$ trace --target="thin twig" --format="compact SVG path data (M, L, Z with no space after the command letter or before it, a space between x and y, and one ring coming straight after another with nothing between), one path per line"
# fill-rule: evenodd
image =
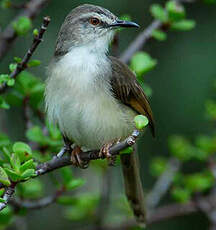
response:
M25 55L22 60L21 63L18 63L16 69L10 74L10 78L15 79L18 75L20 73L27 68L27 65L34 52L38 46L42 41L42 38L45 32L50 21L50 18L48 17L44 17L43 22L39 31L38 35L35 36L31 45L31 47L30 47ZM7 84L3 84L0 88L0 94L6 92L4 91L8 88Z
M122 53L120 57L119 57L122 62L127 63L128 63L131 58L135 53L136 52L140 50L147 41L147 40L151 38L152 34L152 32L156 29L160 28L162 26L162 22L161 22L158 20L154 20L148 27L135 38L126 50Z
M42 198L38 200L30 200L14 199L10 200L10 202L9 203L16 208L36 209L39 209L44 208L52 204L65 192L65 188L63 186L62 188L58 190L52 195L45 197Z
M10 199L14 193L15 191L15 184L10 185L12 186L6 188L3 197L4 202L1 202L0 205L0 211L4 209L7 205Z
M13 43L17 37L17 35L12 26L12 23L10 23L6 28L0 35L0 60L3 58L11 47ZM25 16L31 19L35 18L41 10L45 5L46 3L50 1L51 0L30 0L25 6L25 8L21 10L19 14L17 16L14 21L18 20L20 16Z
M157 20L153 20L153 22L142 32L135 38L124 52L119 57L122 62L127 63L128 63L133 55L143 47L148 40L152 37L152 33L154 30L162 28L164 24L161 21ZM183 2L187 3L191 3L197 0L174 0L178 3L183 3ZM169 24L168 27L165 23L166 27L166 31L169 27Z
M159 222L168 220L176 217L188 215L199 211L195 202L192 201L185 204L171 204L162 206L156 209L155 209L153 213L147 217L147 225L151 225L151 224ZM107 225L102 228L104 230L123 230L121 229L127 230L137 226L137 224L134 220L130 220L118 225ZM206 198L201 198L204 199Z

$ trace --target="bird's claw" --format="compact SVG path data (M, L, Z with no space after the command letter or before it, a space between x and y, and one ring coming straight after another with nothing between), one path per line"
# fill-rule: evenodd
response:
M79 154L82 152L81 148L78 146L76 146L71 153L71 161L73 164L74 165L83 169L89 168L88 167L88 162L84 161L81 159Z
M110 166L114 166L115 164L116 158L117 157L111 154L110 153L109 149L111 148L109 147L112 147L114 143L118 142L119 140L117 141L110 142L108 143L103 145L101 149L100 148L99 157L104 158L106 158L108 162L109 167Z

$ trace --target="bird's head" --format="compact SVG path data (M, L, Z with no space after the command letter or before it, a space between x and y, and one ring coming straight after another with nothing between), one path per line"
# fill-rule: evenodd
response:
M71 48L79 46L84 46L90 43L94 43L95 44L99 43L103 43L107 46L112 39L115 29L122 27L139 27L139 25L133 22L126 21L118 19L119 18L106 9L98 6L87 4L85 4L80 6L73 9L66 18L60 30L57 41L55 54L60 56L68 52Z

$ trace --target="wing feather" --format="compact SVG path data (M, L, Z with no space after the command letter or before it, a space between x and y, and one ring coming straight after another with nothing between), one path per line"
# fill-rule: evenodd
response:
M123 103L129 106L138 113L147 116L149 120L149 124L152 132L152 135L155 136L155 129L153 116L151 108L147 98L144 93L143 90L137 80L135 75L133 73L128 67L128 66L121 62L121 61L114 57L110 56L111 63L112 67L112 73L111 84L113 92L115 97Z

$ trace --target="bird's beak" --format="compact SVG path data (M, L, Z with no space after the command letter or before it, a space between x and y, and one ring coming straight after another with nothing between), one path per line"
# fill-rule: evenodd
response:
M134 27L139 28L140 27L137 23L128 21L122 20L117 19L116 22L113 23L108 26L111 27Z

